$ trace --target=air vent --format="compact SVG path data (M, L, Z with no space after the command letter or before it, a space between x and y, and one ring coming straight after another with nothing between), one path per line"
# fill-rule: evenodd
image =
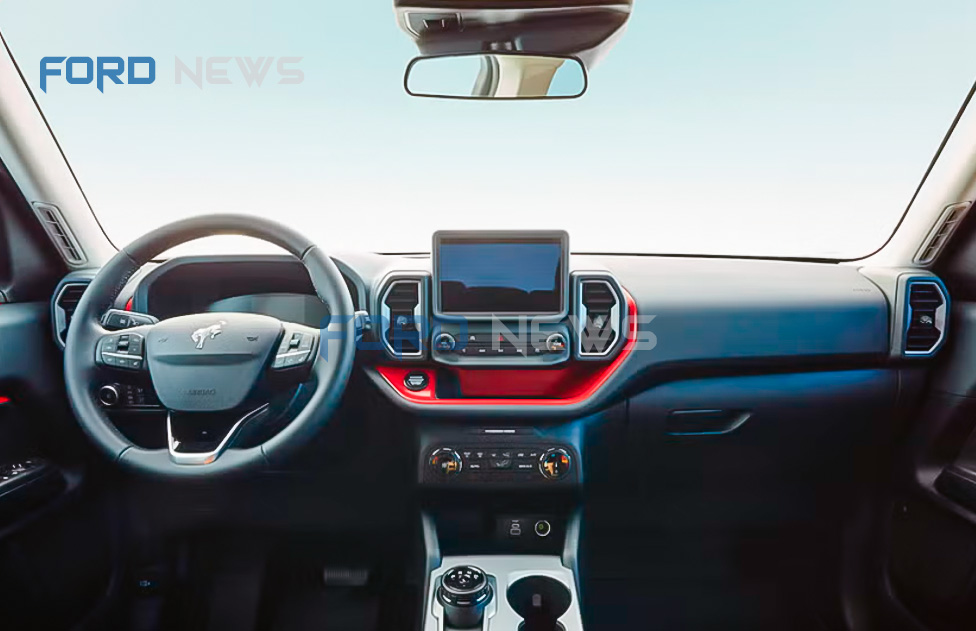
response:
M927 264L932 262L938 255L944 246L961 222L972 205L970 201L950 205L945 208L940 218L915 257L914 262L918 264Z
M418 357L423 355L421 342L423 323L423 279L413 278L394 279L388 283L382 297L382 319L381 332L384 344L389 352L396 357Z
M40 203L34 203L33 206L35 211L52 240L67 262L77 265L84 263L86 259L82 250L57 207L50 204Z
M578 354L582 357L600 357L608 355L613 349L620 338L620 332L622 328L621 317L621 296L608 279L581 279L577 291L578 301L577 308L580 330L578 338Z
M904 351L906 355L929 355L935 352L941 344L945 334L947 307L947 297L941 284L932 281L910 280L907 286L908 302L906 319L907 323L905 338Z
M54 314L55 336L63 348L65 343L69 326L78 304L83 294L87 287L87 283L67 283L62 286L55 299L54 304Z

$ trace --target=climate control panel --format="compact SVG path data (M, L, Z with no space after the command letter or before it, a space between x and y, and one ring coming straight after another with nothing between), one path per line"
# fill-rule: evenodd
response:
M570 332L568 326L562 323L530 323L525 319L521 322L504 323L498 322L470 322L460 323L449 321L436 323L431 340L431 357L441 363L459 366L544 366L567 361L570 357Z
M575 481L577 476L573 451L569 446L548 444L456 446L448 445L435 446L426 453L421 481L431 484L476 483L551 483Z

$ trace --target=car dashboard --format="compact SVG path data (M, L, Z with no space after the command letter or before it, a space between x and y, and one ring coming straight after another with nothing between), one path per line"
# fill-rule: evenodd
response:
M484 232L465 247L465 233L439 233L433 256L357 254L335 256L351 296L356 314L365 329L358 346L359 366L378 390L401 408L418 414L527 419L538 416L578 417L609 406L650 382L666 382L693 371L726 372L907 364L935 354L945 338L948 296L939 278L919 270L861 269L847 265L785 261L619 255L571 255L563 233L486 233L503 242L486 245ZM316 295L304 267L294 257L270 256L185 256L146 267L130 281L117 300L116 308L164 319L191 313L226 311L257 313L325 329L332 314ZM64 278L52 303L56 339L62 344L73 304L92 274L82 271ZM453 273L491 280L463 296ZM526 247L507 265L503 256L486 255L485 247ZM550 289L526 292L505 287L522 281ZM557 275L526 272L537 265L557 268ZM542 257L523 266L522 255ZM437 267L445 262L453 266L447 273ZM545 261L546 248L558 258Z
M237 311L264 314L324 331L340 318L358 330L354 369L338 411L310 447L286 461L269 461L261 520L314 520L358 530L377 516L405 516L419 503L427 561L424 603L432 599L442 559L476 560L499 577L510 571L484 560L524 562L528 571L539 571L543 557L565 569L563 582L574 590L583 506L612 506L590 511L588 529L624 541L629 522L734 531L774 525L819 523L843 509L855 470L879 438L895 431L903 403L920 393L930 360L947 340L950 296L938 276L918 269L868 268L820 262L570 253L562 233L518 233L469 234L438 233L444 249L435 244L432 255L336 254L332 257L343 276L355 313L335 313L318 298L302 263L288 256L193 256L147 265L127 282L114 304L112 327L123 331L143 318L164 319L195 313ZM135 382L124 368L104 369L92 392L120 432L140 447L163 450L167 415L148 381ZM60 282L51 303L55 339L62 347L74 307L97 269L71 273ZM184 507L188 523L217 506L227 519L252 519L248 505L216 493ZM301 389L272 405L286 424L306 402ZM168 517L147 494L141 509L165 522ZM437 606L430 606L423 629L438 629Z

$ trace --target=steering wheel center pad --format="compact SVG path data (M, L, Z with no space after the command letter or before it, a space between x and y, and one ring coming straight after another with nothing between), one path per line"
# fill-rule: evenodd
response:
M164 407L174 411L198 412L231 410L241 405L262 373L283 330L282 322L269 316L236 313L203 313L172 318L155 325L147 336L146 347L148 366L157 395Z

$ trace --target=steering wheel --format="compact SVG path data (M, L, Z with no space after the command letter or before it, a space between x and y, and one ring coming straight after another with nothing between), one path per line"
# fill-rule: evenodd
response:
M129 469L160 476L198 477L250 470L283 457L312 438L329 419L340 401L353 366L356 338L353 305L342 275L331 259L302 234L273 221L245 215L208 215L171 223L140 238L118 252L95 276L80 300L70 324L64 354L65 379L69 401L83 429L107 455ZM299 259L306 267L318 297L330 307L329 326L320 330L262 315L239 313L202 313L171 318L157 323L112 332L101 325L101 316L110 308L133 273L155 257L177 245L203 237L226 234L250 236L278 245ZM167 415L167 449L145 449L134 444L115 427L95 398L100 376L112 369L147 375ZM254 399L259 396L295 390L300 383L311 389L306 405L287 426L261 444L235 449L235 441L248 426L259 425L270 416L267 402ZM192 428L212 427L215 418L227 419L226 435L206 443L177 436L177 425Z

